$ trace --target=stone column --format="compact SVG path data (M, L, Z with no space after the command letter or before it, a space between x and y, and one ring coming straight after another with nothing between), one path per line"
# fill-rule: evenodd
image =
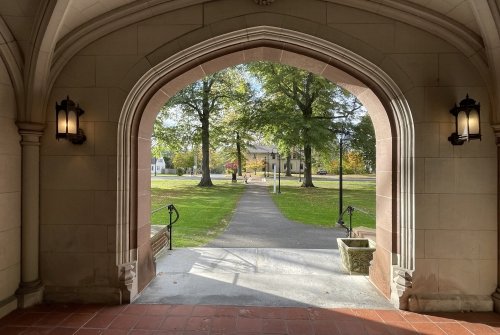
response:
M21 227L21 282L17 291L18 303L20 308L25 308L42 302L43 296L43 286L39 276L39 258L40 222L39 218L40 186L40 138L43 133L44 125L35 123L18 123L19 132L21 136L22 158Z
M494 292L492 296L494 304L494 311L500 314L500 124L495 124L497 125L492 125L495 135L497 147L497 174L498 178L497 183L499 183L497 190L497 242L497 287L496 292Z

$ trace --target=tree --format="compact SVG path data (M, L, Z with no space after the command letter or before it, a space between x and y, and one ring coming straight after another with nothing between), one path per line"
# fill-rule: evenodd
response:
M246 164L246 168L254 171L254 175L257 173L255 172L262 170L264 167L264 162L265 161L255 159L248 161Z
M180 168L185 170L188 168L193 167L194 163L194 157L195 153L192 151L186 151L184 152L177 152L174 156L172 161L175 168Z
M375 171L376 161L376 151L375 144L376 140L374 131L373 124L368 114L365 114L361 119L361 121L353 127L353 132L351 142L351 147L357 150L361 154L366 165L366 169L369 173Z
M202 176L198 186L213 186L210 175L210 123L219 116L223 108L225 99L230 99L232 92L231 70L227 69L222 71L209 75L201 79L181 90L168 101L165 107L166 110L177 108L182 112L182 116L187 119L191 119L196 118L201 126L200 131L200 135L202 150L202 164L201 162Z
M278 146L280 153L285 154L292 148L300 145L303 149L305 166L303 187L314 187L312 180L312 148L323 151L333 139L335 133L339 127L336 123L336 119L343 118L359 109L360 103L354 108L345 108L344 103L352 101L350 93L325 79L308 72L288 66L264 62L257 62L249 64L248 69L260 82L265 92L256 116L262 126L263 131L268 134L272 142Z

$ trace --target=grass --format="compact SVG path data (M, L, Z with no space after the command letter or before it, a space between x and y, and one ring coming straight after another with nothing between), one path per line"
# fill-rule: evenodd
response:
M337 181L322 181L314 178L315 188L302 188L298 182L293 180L281 180L281 194L272 194L273 199L280 210L288 219L306 224L316 225L324 227L330 227L334 226L338 218L339 184ZM343 186L343 203L344 209L349 205L360 210L354 212L352 218L353 227L363 226L375 229L375 181L366 181L360 182L348 181L344 181ZM344 222L348 223L347 213L344 217ZM269 190L272 192L272 185Z
M216 186L208 188L196 186L199 180L151 180L151 199L152 210L156 209L171 203L175 205L180 214L180 218L173 228L173 246L177 248L203 246L225 229L240 197L244 190L244 184L217 180L213 181ZM153 214L150 223L167 225L169 221L169 211L165 208Z

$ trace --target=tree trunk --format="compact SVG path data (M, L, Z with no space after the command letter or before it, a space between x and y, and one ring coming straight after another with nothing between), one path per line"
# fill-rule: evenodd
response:
M242 176L242 162L241 149L240 136L238 132L236 134L237 137L236 138L237 158L237 164L238 164L237 168L238 176Z
M209 156L209 117L203 117L201 121L202 121L202 130L201 134L202 148L202 176L198 186L207 187L213 186L210 175Z
M291 169L291 154L289 153L288 152L286 160L287 164L286 171L286 176L292 176Z
M155 156L154 161L154 176L157 176L157 159Z
M304 159L305 163L304 170L304 177L303 182L301 186L304 187L315 187L312 181L312 158L311 160L312 152L311 145L309 144L305 144L304 147Z

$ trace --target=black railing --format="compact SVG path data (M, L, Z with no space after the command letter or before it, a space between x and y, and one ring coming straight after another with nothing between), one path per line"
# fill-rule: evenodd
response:
M173 204L169 204L156 209L151 212L151 215L160 211L164 209L168 209L169 217L169 222L167 226L168 237L169 241L169 250L172 250L172 244L173 228L173 224L177 222L180 216L178 211L174 205ZM175 212L175 218L172 217Z

